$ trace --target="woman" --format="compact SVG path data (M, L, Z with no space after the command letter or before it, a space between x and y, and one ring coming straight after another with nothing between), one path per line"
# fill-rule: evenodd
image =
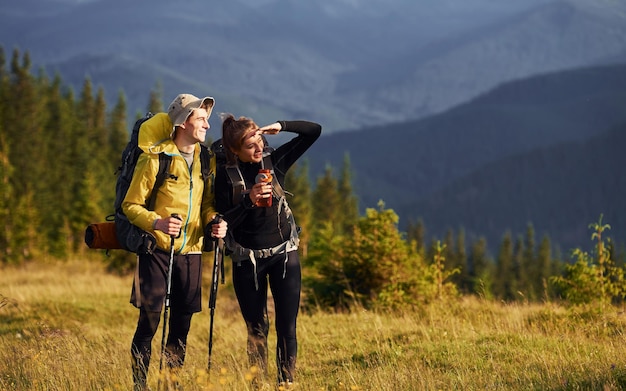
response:
M274 299L277 340L276 357L279 383L287 385L293 382L297 353L296 320L300 304L301 274L299 257L297 252L298 240L296 225L282 189L287 171L321 134L321 125L306 121L281 121L259 128L252 119L241 117L237 119L230 113L223 118L222 142L227 164L217 170L215 188L216 209L223 214L229 228L225 244L233 261L233 282L235 291L248 333L247 351L251 365L256 365L267 375L267 340L269 329L267 313L267 291L268 283ZM274 135L280 132L291 132L298 135L273 151L267 147L264 135ZM272 183L256 183L261 168L269 169L272 177ZM257 206L270 200L272 206Z

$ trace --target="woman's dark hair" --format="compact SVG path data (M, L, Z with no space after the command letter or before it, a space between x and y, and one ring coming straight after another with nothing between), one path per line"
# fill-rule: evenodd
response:
M237 119L231 114L222 114L222 141L226 155L227 164L236 164L237 158L233 151L238 151L242 146L246 138L246 136L251 130L258 129L258 126L252 119L242 116Z

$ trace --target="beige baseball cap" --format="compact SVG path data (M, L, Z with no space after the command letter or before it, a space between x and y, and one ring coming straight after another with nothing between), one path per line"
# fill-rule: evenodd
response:
M193 95L189 94L179 94L172 102L169 106L168 110L168 114L174 126L182 125L187 119L194 109L201 108L205 108L209 117L215 102L213 97L205 97L200 99Z

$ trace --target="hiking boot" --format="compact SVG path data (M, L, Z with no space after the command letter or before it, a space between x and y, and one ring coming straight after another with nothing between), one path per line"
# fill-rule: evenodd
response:
M147 386L146 382L136 382L135 380L133 387L133 391L151 391L150 387Z
M254 378L250 383L250 389L254 391L272 391L272 384L266 380L264 379L258 378Z
M134 391L150 391L150 389L147 385L147 372L144 366L140 360L133 359L132 364L133 390Z
M277 387L277 391L283 391L292 390L296 390L296 383L289 381L286 381L278 383Z
M181 367L177 366L173 366L175 367L170 367L168 372L166 375L166 389L169 391L182 391L183 388L180 382L180 377Z

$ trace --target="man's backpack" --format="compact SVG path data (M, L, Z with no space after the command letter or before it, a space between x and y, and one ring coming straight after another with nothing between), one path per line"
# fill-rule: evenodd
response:
M112 218L115 223L115 230L118 241L122 248L128 251L139 254L152 253L156 246L156 238L151 234L132 224L125 215L122 209L122 204L132 180L135 168L138 158L143 152L138 145L138 138L141 125L154 115L149 111L145 116L137 120L134 125L132 130L130 139L122 153L121 164L117 169L116 195L114 205L114 215L107 217L108 221ZM163 184L168 174L169 167L171 163L171 156L161 153L159 156L159 168L154 187L147 205L148 209L153 210L157 192L156 190Z
M128 251L139 254L152 253L156 247L156 238L151 233L147 232L132 224L125 215L122 208L122 204L132 180L137 160L143 151L138 145L138 138L141 125L154 115L150 112L136 121L132 130L131 137L122 154L121 164L117 171L116 194L114 205L115 213L106 219L114 221L116 234L119 243L122 248ZM172 157L164 153L159 153L159 168L151 195L146 205L148 210L154 210L157 191L168 177ZM201 159L203 181L207 180L210 174L210 153L207 147L201 144Z

